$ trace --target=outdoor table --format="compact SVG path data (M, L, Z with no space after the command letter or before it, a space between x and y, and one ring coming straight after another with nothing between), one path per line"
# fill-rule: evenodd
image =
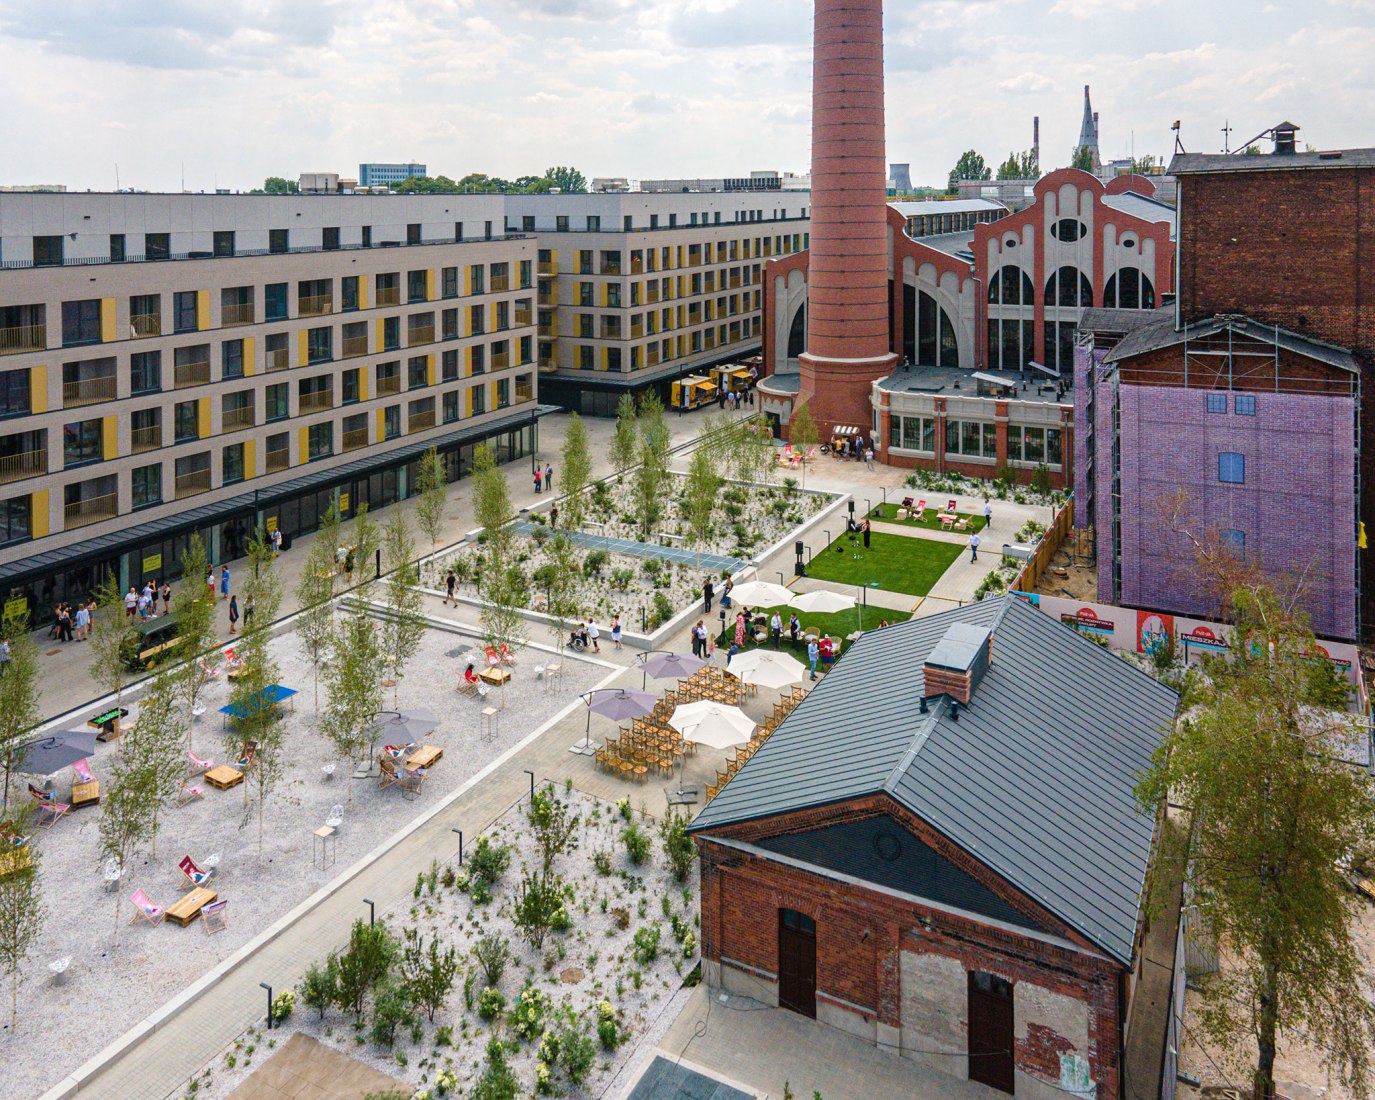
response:
M938 518L943 527L953 527L958 519L957 513L939 513Z
M407 767L412 770L424 768L428 768L443 758L443 748L438 746L426 745L411 755L407 761Z
M244 778L243 773L234 767L227 765L221 765L205 773L204 777L207 782L218 789L227 790L241 783Z
M72 785L70 804L73 809L88 805L97 804L100 800L98 779L86 782L79 782Z
M509 669L502 667L490 667L480 672L480 678L492 686L501 686L511 679L511 673Z
M562 684L562 667L561 663L556 662L548 664L545 668L545 686L546 692L552 690L556 677Z
M88 722L89 726L100 729L101 733L96 736L98 741L107 742L119 736L118 725L119 721L128 715L129 711L125 708L115 708L94 717Z
M294 712L294 697L298 691L274 684L265 687L245 703L231 703L218 709L224 717L224 723L227 727L228 719L242 720L255 714L264 707L275 710L281 703L289 701Z
M316 829L313 833L313 865L324 871L327 863L332 864L337 860L337 831L335 827L326 825ZM332 840L335 847L329 847Z
M217 896L215 891L203 887L199 887L192 890L166 910L166 919L185 927L200 914L202 908L215 900Z

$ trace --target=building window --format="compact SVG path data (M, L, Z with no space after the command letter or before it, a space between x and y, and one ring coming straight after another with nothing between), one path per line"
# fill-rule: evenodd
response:
M289 245L289 231L285 229L269 229L269 252L273 254L287 253Z
M356 311L359 307L359 298L360 276L346 276L341 279L341 311Z
M170 255L170 233L145 233L144 260L167 260Z
M162 503L161 478L162 464L152 464L135 468L131 471L132 507L138 509Z
M392 405L384 408L383 437L386 441L396 438L401 434L400 405Z
M309 460L314 460L330 456L333 452L333 422L325 422L310 426L308 430L308 450Z
M982 422L949 420L946 424L945 451L947 455L955 455L996 459L997 453L995 424Z
M1245 416L1256 416L1256 396L1251 394L1237 394L1234 398L1234 410L1236 415Z
M354 368L343 373L341 383L341 404L357 403L360 399L360 368Z
M110 262L124 262L126 258L126 238L125 234L111 234L109 240Z
M340 247L340 227L324 227L322 230L322 250L328 251L333 250L338 250Z
M101 303L99 299L62 302L62 333L64 346L73 346L101 342Z
M441 339L446 340L453 340L459 338L459 310L455 308L441 310Z
M1087 228L1083 222L1073 218L1067 218L1057 221L1051 228L1051 234L1058 240L1065 242L1074 242L1087 235Z
M1221 529L1219 533L1222 545L1228 548L1239 557L1245 553L1245 535L1244 531L1232 529Z
M174 440L178 443L199 438L198 402L194 400L176 403L174 410Z
M422 223L409 223L407 226L407 245L417 245L422 243Z
M536 218L532 215L522 215L522 232L527 233L531 233L535 232L536 224Z
M443 352L441 361L442 369L442 381L449 382L457 380L459 376L459 349L451 349Z
M1002 267L996 276L990 279L988 297L989 303L1011 305L1034 305L1034 286L1029 275L1019 267L1010 264Z
M471 388L472 400L472 410L474 415L479 415L486 412L486 385L478 385Z
M407 275L407 302L424 302L427 297L427 270L410 270Z
M388 317L383 320L383 351L397 350L400 346L400 317Z
M894 415L890 420L890 447L920 451L935 454L935 420L930 417L912 417Z
M1064 266L1051 275L1046 285L1045 302L1047 306L1091 307L1093 303L1092 286L1087 276L1074 266Z
M217 257L228 257L235 255L235 231L214 231L212 241L213 254Z
M556 232L568 232L569 228L569 219L567 215L556 215L555 222L555 226Z
M484 265L476 264L468 267L469 289L470 294L481 294L485 292L485 285L486 271Z
M64 469L88 464L101 460L103 456L102 443L103 435L101 418L85 421L64 424L63 432L64 454Z
M443 298L453 298L458 296L458 267L446 267L442 269L441 282L441 293Z
M244 443L236 443L225 447L222 452L222 483L226 484L244 480Z
M1114 308L1151 310L1155 308L1155 293L1151 281L1145 274L1135 267L1127 267L1121 269L1108 278L1104 288L1104 306Z
M469 321L470 335L482 335L485 331L485 311L484 307L480 305L469 307Z
M243 377L244 371L244 341L239 339L225 341L222 345L222 379L234 379Z
M267 386L265 390L265 421L272 421L286 418L289 414L289 383L280 383Z
M308 362L313 363L328 361L332 359L332 327L322 327L308 330L307 340Z
M265 321L271 321L285 320L288 316L288 283L274 283L266 285L264 289L265 305Z
M133 353L130 357L130 371L131 393L136 395L161 390L160 365L160 351L155 351Z
M443 394L442 399L442 408L443 422L448 423L456 421L460 418L459 391L451 391Z
M1054 467L1062 466L1062 438L1060 429L1017 425L1008 425L1008 460L1033 464L1044 464Z
M1220 482L1230 484L1245 484L1245 458L1243 454L1236 452L1220 452L1218 462L1218 476Z
M485 373L486 367L486 347L483 345L475 345L470 350L470 363L471 367L470 374L477 375Z
M1227 410L1227 395L1224 393L1211 393L1206 395L1206 409L1209 414L1225 414Z
M198 328L198 295L196 291L174 292L173 299L173 317L174 333L195 332Z
M411 356L408 361L407 389L422 388L428 384L428 365L427 356Z
M8 544L29 539L31 535L32 500L31 496L24 496L0 501L0 544Z

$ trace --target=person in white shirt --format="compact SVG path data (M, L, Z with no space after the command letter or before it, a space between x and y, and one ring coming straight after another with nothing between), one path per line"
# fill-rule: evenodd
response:
M588 623L588 637L592 644L594 652L600 652L599 641L600 629L594 618Z
M783 625L780 613L776 609L770 621L770 627L773 639L773 646L776 650L780 648L782 629Z
M968 543L971 553L971 562L976 562L978 550L981 540L977 533L972 533Z

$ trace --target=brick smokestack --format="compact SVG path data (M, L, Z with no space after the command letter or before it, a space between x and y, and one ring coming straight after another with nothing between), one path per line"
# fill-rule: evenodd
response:
M801 384L800 402L807 402L823 435L836 426L853 425L867 432L872 422L870 382L893 371L898 357L890 351L888 237L886 191L882 0L815 0L812 175L806 351L800 356Z

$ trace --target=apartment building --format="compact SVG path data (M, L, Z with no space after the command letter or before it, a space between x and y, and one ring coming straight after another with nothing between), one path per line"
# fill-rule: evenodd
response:
M545 400L591 415L612 415L622 393L656 389L666 401L670 382L680 377L751 356L761 350L762 268L769 259L798 253L808 246L809 193L639 193L570 195L505 195L506 232L538 235L537 297L541 394Z
M284 196L105 194L0 195L0 418L0 582L0 602L43 619L55 600L82 597L107 576L127 584L174 575L189 536L199 532L218 561L239 557L256 524L291 535L315 530L319 516L335 501L345 516L403 498L412 490L416 461L432 445L441 452L451 479L469 472L476 444L487 441L505 463L537 447L537 389L535 312L537 243L533 236L505 232L501 196Z

